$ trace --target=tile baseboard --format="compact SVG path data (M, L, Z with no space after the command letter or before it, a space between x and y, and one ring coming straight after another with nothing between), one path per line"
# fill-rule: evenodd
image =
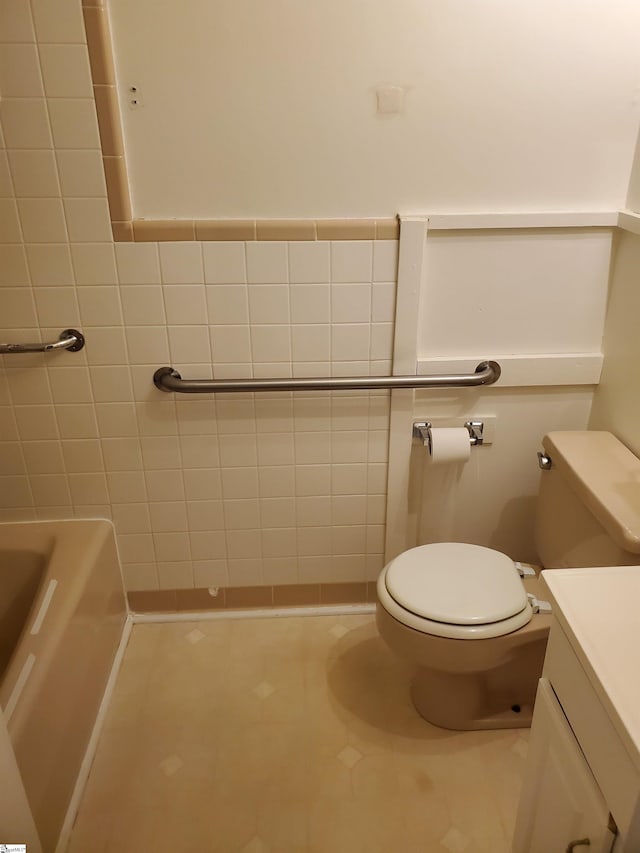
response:
M342 583L234 587L136 591L127 592L127 597L131 611L135 613L166 613L220 610L243 610L249 608L271 608L374 603L376 599L376 582L346 582Z

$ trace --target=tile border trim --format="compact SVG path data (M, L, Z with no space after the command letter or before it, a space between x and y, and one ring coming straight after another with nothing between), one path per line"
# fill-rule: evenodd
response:
M359 582L295 584L286 585L182 589L132 591L126 592L131 613L171 613L222 610L244 610L249 608L272 609L291 607L376 603L376 582L363 581Z

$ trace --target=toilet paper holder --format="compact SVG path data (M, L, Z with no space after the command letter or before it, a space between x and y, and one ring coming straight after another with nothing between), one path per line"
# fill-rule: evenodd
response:
M475 446L482 445L484 441L484 421L466 421L463 425L469 433L469 438L471 446ZM427 421L422 422L413 422L412 436L419 439L423 442L424 446L431 447L431 433L432 423Z

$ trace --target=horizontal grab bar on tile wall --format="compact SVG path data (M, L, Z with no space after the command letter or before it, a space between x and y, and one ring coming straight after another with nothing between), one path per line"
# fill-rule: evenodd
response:
M82 333L74 329L68 329L61 332L58 341L49 343L36 342L32 343L18 343L0 344L0 354L14 354L47 352L59 350L67 350L71 352L76 352L82 349L85 344L85 339Z
M501 370L500 365L494 361L480 362L473 374L459 374L420 376L411 375L399 376L326 377L222 380L182 379L179 372L170 367L159 368L154 374L153 379L155 386L162 391L195 394L199 393L280 391L373 390L387 389L443 387L470 387L494 384L500 378Z

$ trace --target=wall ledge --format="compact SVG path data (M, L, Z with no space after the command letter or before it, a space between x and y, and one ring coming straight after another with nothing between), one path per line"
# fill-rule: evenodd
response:
M500 363L502 370L501 377L493 388L516 387L595 385L599 383L603 362L603 354L599 352L578 353L503 355L484 352L472 357L419 357L417 363L417 375L424 375L437 372L452 373L473 371L480 360L493 359Z
M640 213L639 213L626 209L619 212L617 225L622 230L639 235L640 235Z

